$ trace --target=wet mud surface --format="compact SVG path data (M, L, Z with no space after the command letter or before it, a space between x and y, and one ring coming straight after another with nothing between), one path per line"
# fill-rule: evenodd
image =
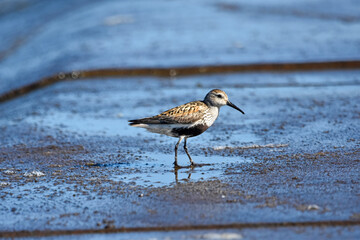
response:
M224 224L243 223L275 223L288 222L297 223L331 221L358 223L360 210L359 193L359 99L358 71L336 71L332 72L236 74L182 77L170 79L138 77L118 79L85 80L59 83L8 102L1 104L0 199L1 230L3 235L15 231L46 231L83 230L105 230L139 227L143 228ZM191 169L173 170L172 163L176 139L146 132L142 129L132 128L127 125L127 120L154 114L188 101L202 99L209 89L220 87L228 93L230 100L243 109L246 114L242 115L230 108L222 108L219 119L206 133L188 140L188 148L195 161L212 165ZM342 236L358 234L358 226L349 226L352 230L343 230ZM189 163L186 155L180 150L179 161L183 166ZM334 227L327 227L321 234L338 234ZM292 232L297 236L306 235L307 227L299 234L296 226Z
M172 1L155 0L148 4L131 1L69 1L16 0L0 2L0 201L0 238L90 239L260 239L271 236L275 239L357 239L360 235L360 135L359 128L360 112L359 43L360 21L357 1L347 0L339 4L336 0L296 1L244 1L230 2L201 0L192 3L191 7L178 0ZM230 101L245 111L245 116L225 106L214 125L202 135L188 140L189 151L195 162L211 164L207 166L173 170L175 139L128 126L128 120L154 115L177 105L202 98L212 88L220 88L228 94ZM179 164L189 164L186 154L179 147Z
M296 237L299 239L315 238L322 239L324 238L329 239L354 239L354 232L359 231L359 227L330 227L326 228L322 227L314 227L308 228L302 227L276 228L268 228L246 229L240 230L236 229L224 230L202 230L180 231L174 231L170 232L158 231L142 233L123 233L119 234L113 233L92 235L88 234L80 235L74 235L60 236L56 237L52 236L51 239L130 239L158 239L162 240L171 239L231 239L235 240L240 239L262 239L271 236L277 239L283 239ZM35 238L38 239L50 239L47 237ZM36 239L27 237L18 239Z

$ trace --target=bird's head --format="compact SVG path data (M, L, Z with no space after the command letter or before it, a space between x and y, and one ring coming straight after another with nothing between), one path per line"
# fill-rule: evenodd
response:
M223 91L219 89L213 89L215 90L211 90L206 96L204 100L204 102L212 106L220 107L226 105L230 106L244 114L244 112L235 105L228 100L228 98L227 94Z

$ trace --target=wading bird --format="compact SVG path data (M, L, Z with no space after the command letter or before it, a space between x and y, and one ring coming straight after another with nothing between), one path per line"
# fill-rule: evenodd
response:
M180 168L177 162L177 151L180 143L184 138L184 149L191 163L191 166L205 165L203 164L195 164L189 153L186 145L187 141L187 138L198 136L209 128L216 120L219 114L220 107L227 105L239 111L244 114L244 112L228 100L227 94L223 91L218 89L214 89L207 94L203 101L194 101L175 107L157 115L156 116L133 120L129 120L129 125L131 126L144 128L151 132L179 138L179 139L175 147L175 155L174 168Z

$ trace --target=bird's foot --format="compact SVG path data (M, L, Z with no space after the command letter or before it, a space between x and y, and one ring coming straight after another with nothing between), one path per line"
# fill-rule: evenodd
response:
M191 168L192 166L191 165L187 166L182 166L174 163L174 169L176 170L184 168Z

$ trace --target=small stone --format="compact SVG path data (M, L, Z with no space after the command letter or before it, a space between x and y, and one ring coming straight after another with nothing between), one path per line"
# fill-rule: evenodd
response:
M307 210L318 210L321 208L319 206L315 204L312 204L307 206Z
M45 176L45 175L44 173L40 171L35 170L29 173L29 172L24 173L24 176L27 177L38 177Z
M12 183L6 182L0 182L0 186L10 186L11 184Z
M10 175L15 173L15 171L11 170L6 170L5 169L4 174L6 174Z

